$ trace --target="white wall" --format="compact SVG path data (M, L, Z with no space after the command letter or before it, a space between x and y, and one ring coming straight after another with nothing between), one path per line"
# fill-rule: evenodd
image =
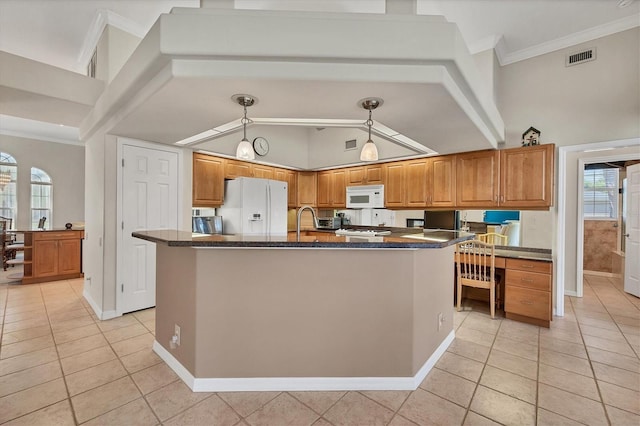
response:
M0 135L0 151L9 153L15 158L18 164L18 213L16 229L31 229L30 195L31 196L30 178L31 167L36 167L43 170L51 177L53 184L53 219L51 223L53 228L63 228L66 222L84 222L84 177L85 173L84 158L84 146L50 142L13 136Z
M357 128L332 128L328 127L321 130L314 128L308 128L309 146L309 168L313 169L333 166L353 164L363 164L360 160L360 153L364 144L368 139L368 132ZM377 147L380 160L389 159L417 154L416 152L373 136L372 139ZM353 150L345 150L345 141L356 139L357 149ZM368 118L366 111L363 110L363 122Z
M497 103L506 127L506 147L520 146L522 134L530 125L540 130L542 143L554 143L558 146L565 146L638 137L640 133L640 54L640 27L626 31L499 68L496 91ZM523 245L548 248L556 246L557 201L551 210L544 212L528 212L523 215ZM582 47L597 47L597 60L570 67L565 67L565 53L574 52ZM575 200L577 196L577 187L570 186L567 193L568 199ZM565 235L568 246L575 243L575 232ZM567 173L578 173L574 170ZM558 168L556 163L556 177Z
M559 146L632 138L640 135L640 78L640 27L629 30L569 48L550 53L502 67L499 71L497 98L498 106L506 126L506 146L511 147L520 146L521 134L531 125L541 131L541 143L554 143ZM597 60L570 67L565 67L565 54L582 48L597 47Z
M304 169L309 168L308 153L308 130L306 127L266 126L248 126L247 131L247 139L251 142L258 136L266 138L270 146L269 153L263 157L256 155L256 160L281 165ZM210 152L223 154L231 156L235 156L237 146L242 137L242 131L241 131L191 147L196 150L205 150ZM242 112L239 107L239 113L241 117Z
M96 79L102 80L108 83L112 81L138 45L141 39L117 28L107 25L97 45Z

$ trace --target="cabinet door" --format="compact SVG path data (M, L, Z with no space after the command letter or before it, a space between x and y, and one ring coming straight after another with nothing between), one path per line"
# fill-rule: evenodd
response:
M54 276L59 274L58 269L59 259L58 240L40 240L34 242L33 253L33 276L37 278L41 277Z
M251 163L247 163L240 161L227 159L225 162L225 173L224 175L225 179L234 179L238 177L252 177Z
M456 193L457 203L457 207L490 207L498 205L499 176L499 151L481 151L457 155L456 178L457 189Z
M505 289L505 312L512 313L528 317L547 321L551 321L551 293L549 292L514 286L507 283Z
M500 205L507 207L550 207L553 203L554 158L555 144L533 146L503 150L500 154L500 168L501 176Z
M253 164L252 167L252 173L253 177L258 178L269 179L273 179L274 177L274 169L273 167L255 164Z
M345 170L334 170L332 174L332 178L331 201L331 207L340 207L344 208L346 205L346 174Z
M404 207L404 194L406 187L405 168L404 163L400 162L395 163L390 163L385 166L386 170L385 202L386 207Z
M322 172L318 173L317 177L318 181L317 190L317 203L318 207L331 207L331 192L333 184L333 173L329 171L327 172Z
M419 160L409 161L405 163L406 183L406 194L405 205L408 207L422 207L426 206L426 195L427 173L427 159L423 159Z
M429 159L429 165L427 171L427 205L435 207L455 207L456 201L456 155L437 157Z
M299 172L297 177L298 183L298 192L297 190L298 197L297 202L299 206L308 205L312 206L316 206L317 204L316 196L317 192L317 174L314 172Z
M365 182L365 167L354 167L346 169L347 177L347 185L352 186L363 185Z
M370 166L366 166L364 170L364 177L366 184L372 184L370 185L379 184L384 184L384 174L382 165L372 165Z
M223 201L224 187L224 159L197 153L193 153L192 203L194 207L216 207L222 205Z
M288 208L295 208L297 205L297 197L298 193L297 184L297 172L291 170L287 170L285 174L286 174L286 180L288 184Z
M80 263L81 255L81 243L80 239L63 239L58 241L58 274L62 275L65 274L76 274L81 272L81 267Z

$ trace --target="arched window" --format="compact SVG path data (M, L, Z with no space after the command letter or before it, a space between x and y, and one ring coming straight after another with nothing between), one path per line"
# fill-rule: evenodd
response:
M17 174L17 163L14 157L9 154L4 152L0 152L0 216L2 217L11 219L11 226L14 230L16 226L17 210L17 190L16 186Z
M52 210L53 206L52 201L52 181L50 177L47 173L40 169L33 167L31 170L31 217L32 229L38 228L39 223L42 218L46 218L44 225L44 229L51 229L52 217Z

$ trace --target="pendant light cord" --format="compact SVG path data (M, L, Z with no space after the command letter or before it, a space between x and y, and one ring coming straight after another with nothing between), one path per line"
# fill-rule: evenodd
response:
M243 128L243 140L247 140L246 137L246 133L247 117L247 107L246 103L242 106L244 106L244 116L242 120Z

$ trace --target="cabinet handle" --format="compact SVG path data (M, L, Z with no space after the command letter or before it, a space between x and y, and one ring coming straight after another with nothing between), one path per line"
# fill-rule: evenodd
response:
M535 267L532 265L522 264L518 266L521 266L519 267L531 269Z
M504 202L504 195L501 195L500 198L500 202Z
M524 282L529 283L533 283L534 281L533 279L529 279L521 278L521 281Z
M521 304L528 305L533 305L533 301L527 300L520 300Z

